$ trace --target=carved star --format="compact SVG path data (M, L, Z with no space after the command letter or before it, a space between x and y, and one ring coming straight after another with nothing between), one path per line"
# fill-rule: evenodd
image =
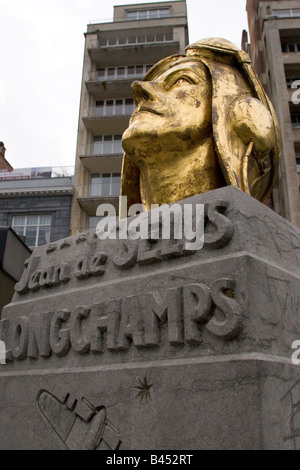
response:
M149 384L148 381L147 377L146 376L142 379L144 380L138 379L138 382L140 384L134 387L132 387L136 390L138 390L138 395L137 393L136 398L140 398L141 402L142 402L144 398L147 404L149 398L151 401L150 389L152 388L153 384Z

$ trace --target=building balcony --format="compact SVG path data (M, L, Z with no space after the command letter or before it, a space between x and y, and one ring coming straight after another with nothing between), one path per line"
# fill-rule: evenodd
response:
M103 134L109 134L113 127L115 134L122 134L128 126L129 120L131 114L117 114L109 116L101 116L97 115L97 110L94 106L85 110L82 118L86 128L94 135Z
M282 55L282 59L284 64L291 64L300 63L300 51L298 52L283 52Z
M118 153L100 154L94 152L94 148L93 144L82 147L81 153L79 158L83 167L87 169L91 173L114 172L122 171L121 170L123 155L123 151Z
M105 66L106 64L115 65L122 65L128 63L136 64L147 58L147 62L156 64L155 63L164 57L178 53L179 47L179 40L175 38L174 39L149 42L136 42L123 44L109 45L103 45L97 40L91 41L88 47L88 52L92 61L99 66Z
M116 98L121 98L125 96L132 96L131 83L137 78L111 79L105 79L97 77L97 72L88 74L90 75L89 80L85 82L88 92L93 95L95 99Z
M112 204L116 211L116 213L118 213L119 203L119 198L118 194L113 196L83 196L77 197L77 200L80 206L87 214L91 215L95 215L97 210L98 206L102 204Z

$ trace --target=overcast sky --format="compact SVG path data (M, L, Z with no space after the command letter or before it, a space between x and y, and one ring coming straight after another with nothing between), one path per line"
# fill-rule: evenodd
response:
M74 166L75 159L84 41L84 33L89 22L113 20L113 5L143 3L135 0L0 0L0 141L4 142L7 150L6 157L14 168L45 166ZM247 29L246 0L187 0L189 33L189 43L203 38L216 36L225 38L240 46L242 30Z

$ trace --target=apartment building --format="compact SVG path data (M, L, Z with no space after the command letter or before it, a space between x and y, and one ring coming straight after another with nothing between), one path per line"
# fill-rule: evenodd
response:
M247 0L247 9L250 39L250 45L252 61L262 83L275 107L281 128L282 138L282 156L280 164L278 183L273 191L273 204L276 211L291 222L300 227L300 94L300 0ZM244 32L243 37L243 46L247 50L247 39Z
M71 227L71 234L95 227L97 222L96 211L98 206L103 203L111 203L118 211L118 198L120 190L120 179L123 153L121 139L135 106L130 84L135 80L140 80L156 62L169 55L183 53L188 42L187 11L185 0L177 0L129 5L115 6L113 21L89 24L86 32L79 118L75 174L75 192L72 206Z

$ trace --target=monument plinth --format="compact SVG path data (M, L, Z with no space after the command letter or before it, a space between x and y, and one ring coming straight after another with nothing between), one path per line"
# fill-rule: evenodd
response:
M206 221L203 249L196 251L186 251L181 240L99 240L93 230L34 250L16 290L12 303L3 309L0 331L7 350L6 364L0 366L0 448L5 449L286 449L299 448L296 407L300 397L299 370L291 361L293 341L300 339L299 307L300 265L300 231L249 195L229 186L178 202L205 205Z

